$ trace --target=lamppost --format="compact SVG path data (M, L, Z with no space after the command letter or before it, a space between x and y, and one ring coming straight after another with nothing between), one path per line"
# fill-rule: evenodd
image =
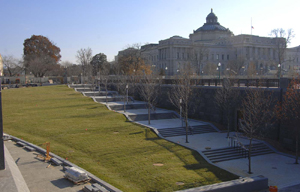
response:
M167 74L168 67L165 67L166 72L166 76Z
M219 74L219 83L220 81L220 75L221 67L221 63L218 64Z
M5 154L4 149L3 132L3 124L2 107L2 101L1 88L2 90L1 83L1 79L0 81L0 170L4 170L5 168L5 161L4 156Z
M180 97L180 120L183 128L182 114L181 116L182 112L182 99Z
M107 78L105 78L105 85L106 99L106 105L108 101L107 100Z
M127 103L128 105L128 84L126 84L126 93Z
M278 71L279 69L278 77L280 80L281 74L281 64L278 64Z

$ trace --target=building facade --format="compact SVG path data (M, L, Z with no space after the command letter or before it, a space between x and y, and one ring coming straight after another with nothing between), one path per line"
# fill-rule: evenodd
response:
M164 71L166 75L175 75L180 73L180 69L183 63L191 62L195 68L195 74L202 75L209 75L215 73L220 69L222 74L228 72L239 75L245 75L246 73L261 74L266 74L273 70L274 71L278 70L278 63L283 71L298 71L300 67L300 46L292 48L286 48L286 38L263 37L243 34L239 35L235 35L227 28L221 25L218 21L218 17L212 11L207 15L205 23L186 38L175 36L160 41L156 44L149 44L142 46L140 50L145 61L160 70Z

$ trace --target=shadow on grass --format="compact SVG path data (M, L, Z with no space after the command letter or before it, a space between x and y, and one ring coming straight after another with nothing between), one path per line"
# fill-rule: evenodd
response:
M164 143L160 142L164 139L159 138L151 129L146 129L145 132L145 136L146 140L149 140L163 147L167 150L172 153L177 157L185 164L184 167L188 170L192 170L201 177L204 177L206 181L211 182L213 181L212 178L202 173L207 172L212 172L219 180L223 181L227 181L235 179L239 178L238 177L238 176L228 172L210 164L196 151L187 148L183 146L180 146L187 149L191 151L192 152L192 156L199 162L195 164L190 164L186 159L184 155L179 152L173 150L174 145L177 143L173 143L169 141L166 141L171 143L162 144ZM200 184L195 183L195 186L199 186L204 184Z
M70 118L90 118L101 117L99 116L104 117L110 115L107 113L100 113L102 114L96 113L92 113L94 114L85 114L73 116L70 116Z
M138 132L131 133L128 135L131 135L140 134L144 132L142 131Z
M71 105L56 107L47 107L47 109L59 109L62 108L60 109L73 108L82 108L90 106L94 106L96 104L78 104L76 105ZM44 110L43 107L42 109Z

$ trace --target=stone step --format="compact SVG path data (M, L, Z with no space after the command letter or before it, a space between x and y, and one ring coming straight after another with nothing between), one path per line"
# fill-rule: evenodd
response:
M158 113L150 114L150 120L154 120L167 119L174 119L178 118L176 114L172 112L168 112L170 113ZM139 114L137 115L128 115L131 120L136 121L144 121L148 120L148 114Z
M170 137L175 136L186 135L186 128L184 127L178 127L174 128L171 128L159 129L160 134L165 137ZM212 132L216 132L216 130L212 127L209 125L198 125L196 126L192 126L193 132L192 130L193 134L200 134ZM189 128L188 133L188 135L192 135L192 134Z
M115 102L120 101L124 102L125 98L123 97L108 97L107 100L107 102ZM98 102L106 102L106 98L104 97L102 98L96 98L94 99ZM130 96L129 98L128 96L128 101L133 101Z
M238 159L245 158L245 155L241 155L242 154L238 155L234 155L227 157L225 157L213 159L208 158L214 163L225 161ZM260 152L252 153L251 157L262 155L273 153L275 152L273 151L267 151L263 152Z
M100 92L91 93L87 92L83 94L86 94L84 95L89 97L98 96L106 96L106 94L107 93L103 92L98 93ZM115 92L108 92L107 95L110 96L117 95L117 93Z
M203 151L203 153L207 156L219 154L229 153L233 151L237 151L241 148L239 147L235 147L237 148L231 147L227 147L229 148L225 148L213 151L209 150L207 151ZM263 146L252 146L252 151L265 150L265 149L272 150L268 148L269 147Z
M147 105L145 104L126 104L126 109L147 109ZM119 110L124 110L124 105L110 105L110 107L111 109L116 111Z
M242 158L246 158L248 152L247 152L240 147L234 147L236 148L230 147L226 147L228 148L216 149L215 149L203 151L203 154L214 163L219 162L237 159ZM252 145L251 156L255 156L267 154L275 152L267 146L263 143L256 143ZM249 145L245 145L245 146L247 149Z

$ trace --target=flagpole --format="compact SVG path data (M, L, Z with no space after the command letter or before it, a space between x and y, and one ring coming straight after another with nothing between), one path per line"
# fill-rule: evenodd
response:
M251 18L251 37L252 35L252 16Z

